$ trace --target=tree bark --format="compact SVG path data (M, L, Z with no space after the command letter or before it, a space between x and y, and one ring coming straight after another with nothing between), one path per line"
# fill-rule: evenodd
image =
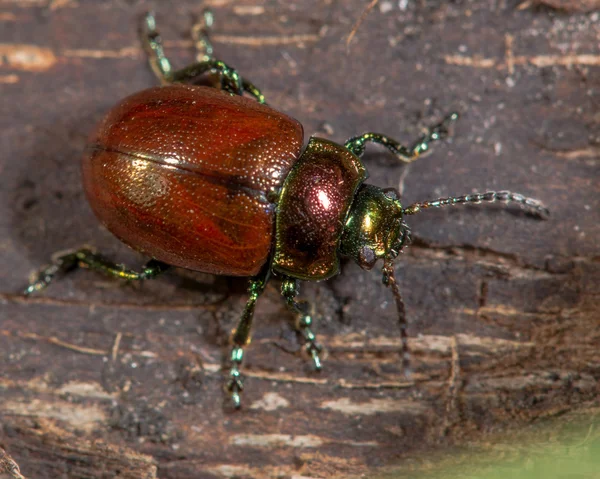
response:
M177 270L142 284L123 284L86 271L72 273L32 298L19 295L29 273L47 262L55 251L90 244L113 259L134 265L145 262L101 227L85 202L78 164L88 133L111 106L125 96L156 84L135 34L141 15L151 2L52 0L4 1L0 12L0 137L0 448L0 472L3 476L93 478L351 477L452 444L481 441L492 431L521 427L544 418L595 405L600 374L600 213L600 80L600 27L596 15L561 6L561 10L509 1L424 2L379 2L367 12L347 46L346 40L368 2L209 2L217 17L212 37L216 55L262 88L270 105L301 120L306 132L341 142L363 131L383 132L409 143L452 109L462 113L451 138L409 166L403 166L386 152L372 147L364 157L371 183L399 188L406 203L491 189L510 189L542 200L551 210L550 220L538 221L513 208L487 206L428 211L407 219L414 239L396 263L408 314L412 376L403 376L394 304L377 268L368 273L346 261L341 275L326 283L303 284L302 294L314 304L318 337L327 352L321 374L312 373L274 281L258 302L253 341L246 351L244 408L234 413L222 390L229 332L245 306L245 281ZM194 60L189 32L193 17L201 8L197 1L160 2L157 19L171 62L180 67Z

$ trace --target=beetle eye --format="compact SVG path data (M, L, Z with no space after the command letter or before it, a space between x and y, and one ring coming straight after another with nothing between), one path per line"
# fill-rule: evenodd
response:
M385 188L387 189L383 189L383 194L384 192L385 196L393 200L398 200L400 199L400 195L398 191L394 188Z
M363 246L360 251L359 256L359 266L364 269L368 270L372 269L375 264L377 260L374 250L366 246Z

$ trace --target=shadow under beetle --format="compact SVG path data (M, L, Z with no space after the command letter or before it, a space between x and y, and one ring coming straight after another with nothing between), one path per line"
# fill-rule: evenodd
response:
M138 272L109 261L86 247L56 257L53 263L40 271L25 291L26 296L46 287L56 275L81 266L126 280L143 280L156 277L171 265L214 274L249 277L249 298L231 340L230 369L226 388L237 408L244 383L240 371L245 346L249 343L255 305L271 275L281 278L281 293L291 311L297 315L296 327L317 370L321 368L321 346L317 343L306 303L297 302L298 280L322 281L339 273L339 257L351 257L366 271L382 260L383 284L393 290L402 340L404 367L408 367L408 355L405 310L394 274L393 262L409 240L409 230L403 218L427 208L498 201L514 202L533 215L545 217L549 212L540 202L509 191L490 192L424 201L403 208L397 191L365 184L368 174L360 159L368 142L381 144L407 164L429 149L429 143L447 136L449 124L459 116L453 112L408 148L383 134L367 133L349 139L342 145L312 136L303 152L303 127L295 120L267 106L260 90L235 70L214 57L206 31L213 21L209 11L192 31L199 52L198 62L175 72L165 56L152 13L145 16L141 35L152 68L164 86L148 89L124 99L108 113L88 143L82 163L84 190L96 215L108 229L130 247L153 258ZM196 85L205 73L216 73L220 83L217 88Z

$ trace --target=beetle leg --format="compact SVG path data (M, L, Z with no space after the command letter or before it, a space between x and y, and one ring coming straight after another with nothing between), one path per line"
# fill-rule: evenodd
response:
M251 279L249 282L249 297L241 317L236 328L232 331L231 338L232 347L230 355L231 367L229 373L229 378L225 386L231 397L235 408L239 409L241 405L241 400L240 396L243 389L243 380L240 369L243 358L244 352L243 348L250 343L251 335L251 329L254 312L257 299L264 290L267 279L263 276L259 276Z
M208 32L214 21L214 17L211 11L207 9L204 12L201 20L192 27L192 37L198 50L197 63L174 72L169 61L165 55L161 37L156 28L156 21L153 13L147 13L144 18L141 30L141 40L148 57L151 68L162 84L179 83L192 83L201 75L212 71L219 74L221 81L221 88L233 94L242 95L246 91L260 103L265 103L264 95L253 83L241 77L236 70L213 56L213 48L208 36Z
M209 9L205 9L200 19L192 28L192 37L196 47L197 53L196 57L198 62L206 62L211 60L215 60L213 47L209 37L209 32L214 23L214 13ZM261 92L253 83L241 77L241 84L242 90L248 93L252 96L260 103L265 103L264 95ZM239 94L237 91L232 93ZM228 67L230 70L234 70Z
M156 28L156 22L153 13L149 12L144 16L140 31L141 41L148 58L151 68L162 84L166 84L171 83L172 68L170 62L165 56L161 38Z
M219 74L221 82L221 88L233 94L242 95L244 90L241 77L235 69L230 67L223 62L216 59L212 58L205 61L195 63L172 73L171 78L171 82L176 83L191 83L200 76L209 72L215 72Z
M397 141L387 136L371 132L350 138L344 145L346 148L359 157L364 153L367 142L371 142L381 144L397 156L402 162L409 163L415 160L422 154L428 150L430 143L447 137L449 130L449 125L458 118L458 113L453 112L445 117L441 122L428 129L426 133L422 136L410 147L405 147Z
M191 33L197 52L197 61L200 62L206 61L214 58L213 52L214 50L211 42L209 38L209 31L212 27L214 23L214 15L211 9L205 8L200 19L200 20L193 25Z
M113 277L129 280L139 280L152 279L170 267L169 265L155 260L151 260L144 266L140 272L127 269L122 265L111 262L87 248L80 249L61 253L55 256L51 264L43 268L34 275L28 287L24 290L23 294L27 296L33 293L41 290L47 287L55 277L69 272L79 267L97 271Z
M296 330L301 334L305 341L305 349L313 361L314 366L317 371L321 370L322 366L320 356L323 348L316 340L316 336L312 330L313 318L306 312L307 302L296 302L295 298L298 294L298 287L297 280L287 276L282 282L281 287L281 294L285 299L289 309L297 315L296 325Z
M262 104L266 103L265 98L260 89L256 87L253 83L243 78L242 79L242 84L244 91L248 93L255 98L258 102Z
M196 63L177 71L173 72L170 78L171 82L176 83L191 83L201 75L210 72L217 72L220 76L222 89L234 94L242 96L245 91L251 95L260 103L265 103L265 97L258 88L249 81L241 77L237 71L223 62L214 58L205 61Z
M169 82L176 83L191 83L201 75L210 72L216 72L220 75L221 83L221 88L233 94L242 96L245 91L256 99L260 103L265 103L265 98L261 91L251 82L241 77L237 71L220 60L211 59L206 61L193 64L180 70L173 72L170 76Z

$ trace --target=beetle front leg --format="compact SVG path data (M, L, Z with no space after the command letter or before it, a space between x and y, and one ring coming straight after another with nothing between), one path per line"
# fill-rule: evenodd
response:
M123 265L112 262L104 258L87 247L82 249L68 251L55 255L51 264L43 268L34 275L29 285L22 293L26 296L46 288L56 276L65 274L78 268L86 268L117 278L129 280L141 280L152 279L170 267L169 265L153 259L143 266L140 272L128 269Z
M287 276L282 282L281 287L281 293L285 300L289 309L298 316L295 325L297 331L301 334L305 341L305 349L308 354L312 358L315 370L319 371L322 367L320 355L323 349L321 345L316 341L316 337L311 328L313 323L313 318L305 310L309 304L305 302L296 302L295 298L298 294L298 287L297 280Z
M349 150L356 155L360 157L365 152L366 143L371 142L380 144L396 155L402 162L409 163L415 160L422 154L428 150L431 142L440 140L446 137L449 132L449 125L453 122L458 119L458 113L453 112L447 116L439 123L428 129L426 133L417 140L412 146L408 147L404 146L397 141L387 136L371 132L350 138L344 145Z
M244 347L249 344L251 337L251 330L255 307L257 299L264 290L267 280L265 277L257 277L250 280L248 289L249 297L237 327L232 331L231 338L232 347L230 355L231 367L229 373L229 378L225 386L230 395L236 409L241 408L241 399L240 395L243 390L243 379L240 370L243 359L244 351Z

